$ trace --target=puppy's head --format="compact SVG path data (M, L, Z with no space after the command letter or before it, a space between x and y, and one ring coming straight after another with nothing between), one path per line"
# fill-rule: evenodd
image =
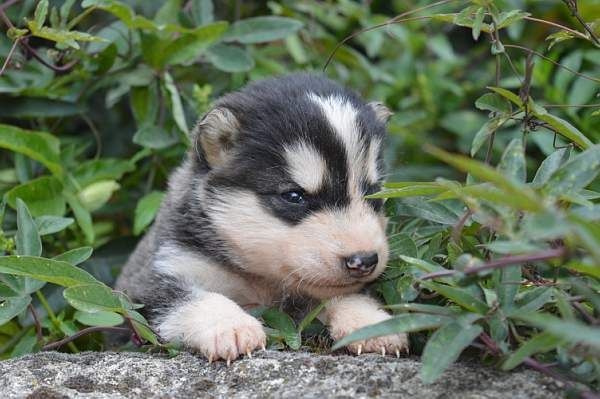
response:
M206 215L234 263L248 272L281 282L283 289L294 290L319 298L324 298L357 291L367 282L374 280L384 270L388 254L381 200L364 199L365 195L379 191L382 177L382 148L388 112L383 105L363 102L355 95L327 79L312 75L294 75L286 77L258 82L223 98L198 124L196 130L196 160L207 172L203 188L198 188Z

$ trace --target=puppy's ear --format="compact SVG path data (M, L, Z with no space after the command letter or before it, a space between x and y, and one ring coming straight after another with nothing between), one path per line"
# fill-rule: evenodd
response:
M219 106L210 111L199 121L194 130L195 143L197 151L201 149L206 160L210 167L216 167L225 164L228 160L231 154L232 149L237 138L239 129L239 122L233 113L229 109Z
M388 107L383 104L384 103L374 101L367 104L373 109L378 120L384 124L386 124L391 116L394 114L390 111Z

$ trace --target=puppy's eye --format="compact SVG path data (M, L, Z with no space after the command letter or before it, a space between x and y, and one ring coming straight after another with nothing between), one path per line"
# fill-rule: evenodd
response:
M281 194L281 198L286 201L290 203L297 204L303 204L305 200L304 197L304 193L301 191L289 191Z

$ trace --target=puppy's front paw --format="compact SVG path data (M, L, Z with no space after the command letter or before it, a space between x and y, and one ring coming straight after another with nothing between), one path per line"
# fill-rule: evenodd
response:
M408 353L409 349L408 336L404 333L372 338L367 340L353 342L347 346L347 349L354 354L368 353L395 354L398 358L401 352ZM330 327L330 334L336 341L347 335L363 327L389 319L390 315L380 309L367 314L354 315L347 316L341 315L332 320Z
M202 353L210 362L214 360L222 359L227 361L228 365L233 360L244 354L251 356L251 352L260 348L265 348L266 342L266 336L259 321L253 317L244 313L240 312L234 317L225 317L217 321L211 325L202 326L188 341L188 345Z

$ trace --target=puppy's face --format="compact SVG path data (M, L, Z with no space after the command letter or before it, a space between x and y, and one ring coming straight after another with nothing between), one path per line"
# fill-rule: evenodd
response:
M353 94L322 78L295 77L262 82L223 99L198 125L199 147L210 171L200 195L207 216L214 227L231 259L247 272L281 282L282 288L291 291L296 290L320 299L357 291L367 282L374 280L384 270L388 254L381 200L364 199L365 195L378 191L381 184L382 163L381 154L387 116L384 106L363 103Z

